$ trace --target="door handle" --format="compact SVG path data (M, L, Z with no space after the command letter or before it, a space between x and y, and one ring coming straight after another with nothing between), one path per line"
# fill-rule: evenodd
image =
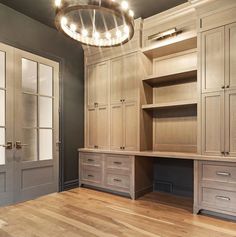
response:
M7 142L7 144L5 145L0 144L0 147L2 147L8 150L12 150L13 148L13 143L11 142Z
M18 150L23 148L24 147L28 146L28 144L23 144L19 141L16 141L15 146L17 150L18 148Z

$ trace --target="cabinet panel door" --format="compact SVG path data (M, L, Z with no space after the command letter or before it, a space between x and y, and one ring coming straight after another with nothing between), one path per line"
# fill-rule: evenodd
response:
M96 145L97 147L97 133L96 135L97 127L97 112L96 108L89 108L87 111L87 133L86 131L87 139L87 147L90 148L95 148Z
M232 156L236 156L236 90L232 90L234 91L228 91L226 92L225 101L225 127L225 148L226 152L229 152L229 155Z
M123 99L123 95L122 92L123 88L122 84L123 78L123 69L124 71L123 65L123 61L121 57L119 58L117 58L111 61L111 99L111 104L118 103Z
M226 27L226 86L229 86L231 90L232 89L236 89L236 23L235 23Z
M107 106L103 106L105 107L98 107L97 110L97 142L98 148L103 149L108 149L109 147L109 110Z
M123 105L121 104L111 105L111 141L111 149L118 150L120 150L123 145L123 108L122 110Z
M96 70L96 104L97 102L99 106L103 106L108 104L108 95L109 77L109 67L108 62L105 62L98 64Z
M87 90L86 88L87 94L87 105L90 107L94 106L94 105L96 102L96 67L95 65L91 65L87 67L87 80L86 84Z
M224 152L224 92L219 92L217 93L212 93L204 94L202 98L202 144L203 154L206 155L221 155L221 152Z
M125 103L124 106L124 142L125 150L129 150L134 151L138 150L138 109L136 103Z
M204 92L208 92L221 91L223 86L225 85L224 76L224 67L225 63L224 58L225 49L224 42L224 27L219 28L215 29L202 33L202 50L201 55L202 59L202 91Z
M123 98L125 101L126 102L130 102L137 101L138 95L137 96L138 90L137 73L137 65L136 60L137 62L137 58L136 54L131 54L124 57L124 67L123 86Z

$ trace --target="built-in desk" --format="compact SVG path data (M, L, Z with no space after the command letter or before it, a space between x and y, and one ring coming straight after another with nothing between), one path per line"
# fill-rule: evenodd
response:
M113 151L93 149L79 149L79 163L80 185L85 185L111 192L128 196L135 199L153 190L153 170L154 158L181 159L194 160L194 213L198 213L202 209L236 216L236 157L228 157L206 156L190 153L166 152L142 151Z

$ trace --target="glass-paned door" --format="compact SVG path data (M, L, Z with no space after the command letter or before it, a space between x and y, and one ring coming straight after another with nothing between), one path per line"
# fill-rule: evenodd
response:
M0 43L0 205L12 203L13 199L13 172L14 166L13 153L14 155L13 146L13 85L13 76L14 74L12 69L13 67L13 48L7 46Z
M49 193L54 192L58 190L58 157L59 149L56 145L59 139L58 119L59 107L58 99L59 87L59 66L56 62L19 50L15 50L15 86L16 90L15 99L15 143L16 177L15 181L16 185L15 194L16 201L25 200Z

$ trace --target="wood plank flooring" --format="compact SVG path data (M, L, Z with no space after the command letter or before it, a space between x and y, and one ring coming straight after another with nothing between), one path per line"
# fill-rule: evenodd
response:
M124 237L128 236L141 237L236 237L236 223L217 219L201 215L197 216L192 214L192 201L188 199L178 198L162 194L154 193L149 194L136 201L125 198L91 190L81 188L61 193L49 195L41 198L12 206L0 208L0 237L91 237L95 236L102 237Z

